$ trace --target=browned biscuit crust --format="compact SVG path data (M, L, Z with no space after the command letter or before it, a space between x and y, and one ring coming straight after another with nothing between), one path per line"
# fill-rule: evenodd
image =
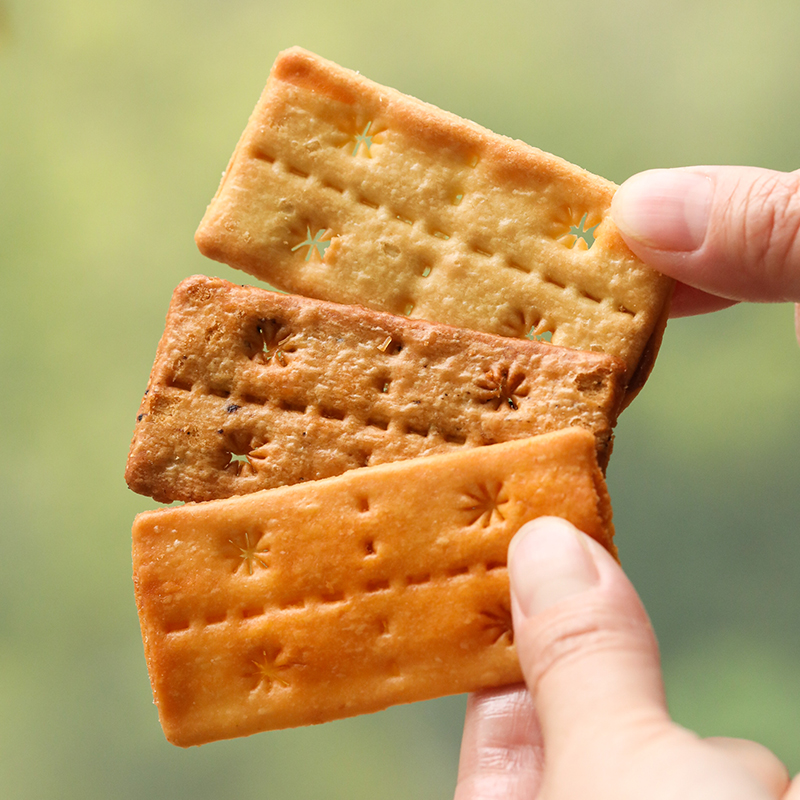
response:
M222 280L195 276L176 289L134 433L126 473L130 488L163 502L207 500L336 475L353 468L521 438L578 424L595 434L601 465L606 465L622 393L624 364L603 354L584 353L528 340L516 340L377 312L234 285Z
M335 478L238 497L140 514L133 526L134 581L149 673L162 726L169 741L183 746L376 711L387 706L516 682L522 678L513 641L506 560L508 542L523 523L544 514L565 517L615 553L609 499L595 457L594 438L583 429L571 429L535 438L350 472Z
M555 344L612 354L627 363L630 398L644 382L661 340L673 283L638 260L626 246L608 214L615 185L551 155L509 139L367 79L296 47L279 55L264 92L238 144L220 186L197 231L196 240L203 254L244 270L280 288L300 294L515 337L548 335Z

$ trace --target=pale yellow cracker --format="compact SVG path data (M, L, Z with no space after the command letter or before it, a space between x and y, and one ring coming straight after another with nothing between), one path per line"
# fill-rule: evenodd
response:
M605 467L611 450L612 432L622 398L623 363L610 357L389 315L354 306L345 306L230 284L223 280L196 276L183 282L175 291L145 397L141 405L125 474L130 488L164 502L213 499L339 474L349 469L526 437L572 425L583 426L595 434L600 464Z
M291 292L514 337L550 337L555 344L616 355L628 365L628 399L644 383L661 340L673 283L640 262L626 247L608 214L615 185L549 154L499 135L365 78L296 47L281 54L195 237L202 252Z
M183 747L270 729L310 724L373 711L392 705L516 682L522 678L513 642L506 557L509 541L523 522L545 514L567 518L614 553L610 505L591 434L574 428L529 439L355 471L334 478L232 498L143 513L133 526L134 580L149 673L162 725L168 740Z

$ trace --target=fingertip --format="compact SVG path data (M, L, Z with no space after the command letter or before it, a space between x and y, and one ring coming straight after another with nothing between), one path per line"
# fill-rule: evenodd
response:
M585 542L585 536L566 520L555 517L542 517L524 525L513 539L509 548L509 565L512 594L520 612L526 617L539 613L569 596L589 589L598 584L599 575L594 559Z
M612 218L628 243L649 249L673 252L685 252L697 250L705 241L714 192L713 178L703 173L682 169L659 169L643 172L633 176L623 183L614 196L611 209Z

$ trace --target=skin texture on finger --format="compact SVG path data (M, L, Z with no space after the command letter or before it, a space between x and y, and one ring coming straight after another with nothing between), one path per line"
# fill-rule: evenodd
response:
M790 785L790 776L785 766L772 751L760 744L749 740L723 737L711 737L705 740L729 755L737 761L764 785L771 795L777 798L783 797Z
M532 800L538 790L543 768L543 748L540 729L530 694L524 685L476 693L469 697L462 741L455 800Z
M678 280L717 296L739 301L800 302L800 175L750 167L719 167L709 166L669 170L654 170L633 176L620 187L612 205L612 214L630 248L649 265Z

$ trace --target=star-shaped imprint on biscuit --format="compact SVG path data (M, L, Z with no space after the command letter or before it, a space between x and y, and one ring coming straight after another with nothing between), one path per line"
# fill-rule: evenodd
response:
M246 531L243 542L239 543L229 540L232 545L238 549L241 562L237 567L236 572L241 568L246 570L248 575L253 575L255 568L268 568L269 564L268 560L269 546L260 544L260 540L254 534L251 540L251 533Z
M371 121L365 122L363 128L359 129L355 127L356 124L360 126L363 120L361 120L346 131L341 131L345 141L340 145L351 157L374 158L374 146L382 143L385 129Z
M251 660L254 669L252 675L255 680L253 691L261 689L269 692L276 683L287 688L290 684L286 674L294 668L301 666L298 662L290 661L281 648L264 648L256 658Z
M479 403L490 405L496 410L506 406L513 410L518 410L521 399L528 395L528 389L525 383L525 374L513 367L506 367L494 366L488 370L480 377L476 381Z
M307 238L299 244L291 248L292 252L296 251L304 247L309 247L308 251L304 260L307 262L311 259L313 252L317 252L321 260L324 260L325 252L332 242L329 240L323 242L323 237L329 233L329 229L320 229L313 236L309 225L307 228Z
M246 449L247 445L240 447L234 446L229 451L229 460L224 468L239 478L250 478L259 473L265 466L274 453L273 447L268 441L247 452Z
M494 482L480 483L464 492L465 500L460 509L468 514L468 526L478 523L484 529L497 522L505 522L506 516L502 507L509 503L510 499L501 482Z
M275 320L259 320L256 330L261 339L261 349L255 353L252 359L264 364L276 363L283 367L287 365L287 354L297 351L297 341L296 334L291 333Z
M555 230L554 238L562 243L568 248L586 250L592 247L595 241L594 232L600 223L599 219L590 226L589 221L589 214L574 210L567 206L554 220ZM597 218L594 214L592 221Z
M225 468L227 471L231 472L237 477L251 477L254 473L254 469L249 454L243 454L229 451L229 460Z
M524 338L532 341L552 343L552 331L544 326L540 325L538 326L532 326Z
M516 338L526 338L531 331L541 322L541 315L533 308L504 307L499 310L497 321L499 331L504 335Z
M366 125L363 131L355 136L355 145L351 155L355 156L358 152L359 149L363 143L367 155L369 156L373 138L373 137L367 134L372 124L371 120Z
M264 444L248 453L246 457L250 470L249 469L250 474L254 474L264 467L271 454L270 444L268 442Z
M488 633L492 644L496 644L501 643L511 645L514 643L514 635L511 611L507 605L500 603L488 610L482 611L480 614L482 629Z

